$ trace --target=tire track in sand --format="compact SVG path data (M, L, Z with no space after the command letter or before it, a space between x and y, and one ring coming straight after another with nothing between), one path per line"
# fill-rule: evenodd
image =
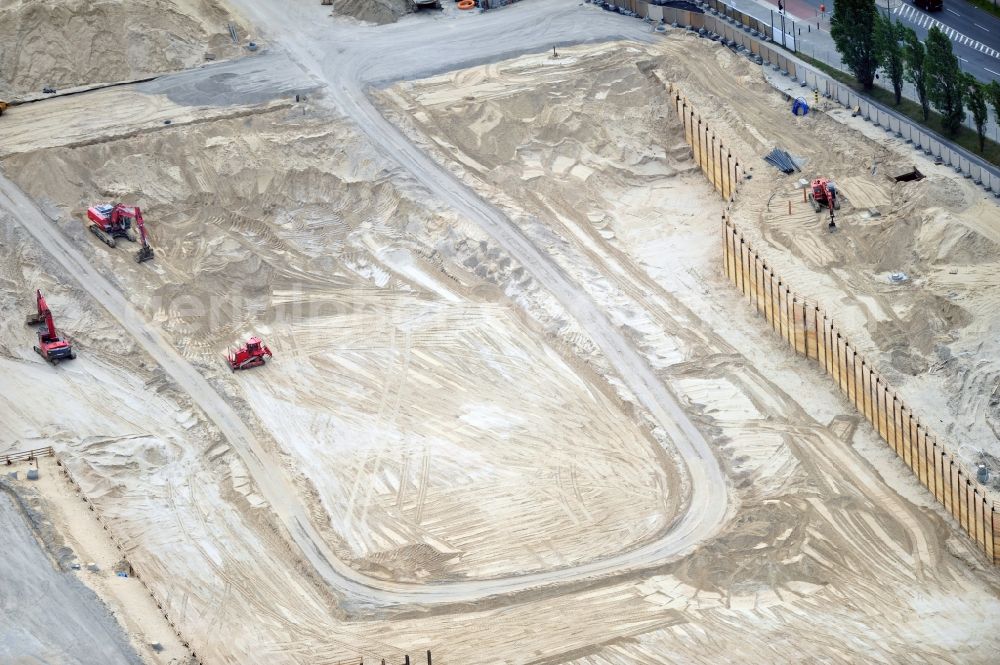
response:
M292 10L278 2L238 3L260 26L269 26L308 72L325 82L331 99L376 145L440 200L480 226L547 288L598 344L613 367L670 438L687 465L693 486L688 511L660 538L635 549L573 567L498 579L425 584L393 582L365 576L338 559L312 524L307 511L283 469L263 447L233 409L155 327L150 324L13 183L0 175L0 205L143 347L219 429L243 460L259 491L308 563L327 584L344 598L343 609L348 611L410 604L433 605L470 602L555 584L571 583L655 565L688 552L722 528L729 502L725 477L709 445L650 367L595 303L543 251L531 243L498 209L480 198L411 143L374 108L363 91L366 84L380 75L370 64L398 60L385 54L408 51L415 57L401 66L399 75L406 75L405 68L453 68L472 60L550 48L552 44L611 39L638 32L631 22L597 13L598 20L581 25L569 11L561 13L552 5L576 6L568 0L553 0L545 3L525 3L523 12L497 12L457 25L434 25L410 37L409 45L391 30L339 42L318 36L310 14ZM444 36L433 31L447 31L448 52L439 50Z
M326 90L338 109L357 124L359 130L429 192L485 231L558 300L601 349L609 363L669 437L687 465L693 487L688 510L661 539L629 552L567 570L583 575L588 571L626 569L685 553L718 531L724 522L728 503L727 482L708 442L620 329L615 327L601 307L541 249L532 243L498 208L482 198L416 146L375 108L363 90L369 85L422 73L422 67L443 70L457 68L470 61L547 49L556 44L603 40L618 36L625 25L613 17L604 26L599 20L584 24L594 31L590 35L569 12L560 12L556 2L522 5L517 12L497 12L442 28L431 21L420 31L403 32L392 29L362 31L355 27L351 40L331 39L330 29L318 28L309 12L291 12L281 3L236 1L258 26L266 26L273 43L282 44L309 74L326 84ZM407 62L388 74L371 67L373 62L390 60L386 53L407 53ZM447 30L448 51L425 52L428 45L438 44L443 35L435 35L435 30ZM537 574L554 582L559 572Z

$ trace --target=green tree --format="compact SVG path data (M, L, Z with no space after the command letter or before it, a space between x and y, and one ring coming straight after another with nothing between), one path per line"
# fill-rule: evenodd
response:
M984 86L984 93L989 104L993 107L995 117L999 123L1000 121L1000 83L994 80Z
M949 136L957 135L964 119L963 94L964 90L963 77L957 58L952 51L951 40L935 25L929 30L926 42L926 54L925 65L928 97L932 105L942 116L942 127Z
M963 78L965 99L967 100L968 109L972 114L977 133L979 144L979 149L981 153L984 151L984 128L988 117L986 87L970 75L964 73Z
M915 86L918 98L922 108L923 118L925 122L929 119L930 106L927 91L926 71L925 67L926 59L926 47L919 39L914 30L904 27L904 37L905 79Z
M866 90L871 90L874 86L875 73L879 65L875 37L875 23L879 14L872 0L838 0L834 5L833 16L831 20L831 35L844 63Z
M895 99L895 105L899 105L901 101L904 76L904 67L905 57L903 43L906 27L895 21L888 15L877 13L875 23L875 41L878 64L891 81Z

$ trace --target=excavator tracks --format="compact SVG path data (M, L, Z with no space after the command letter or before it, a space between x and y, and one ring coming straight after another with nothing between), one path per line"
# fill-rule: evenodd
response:
M98 237L103 242L107 245L112 248L116 247L116 239L102 230L95 224L91 223L88 227L92 233Z

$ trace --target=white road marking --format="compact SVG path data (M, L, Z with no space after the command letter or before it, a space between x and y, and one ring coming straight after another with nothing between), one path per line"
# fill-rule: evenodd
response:
M950 39L958 44L965 45L995 58L1000 58L1000 52L960 32L910 5L900 5L893 9L893 13L899 17L908 20L918 27L925 29L936 26ZM990 32L989 29L975 22L974 26L986 32ZM948 9L953 15L962 16L958 12Z
M986 71L996 76L1000 77L1000 73L994 71L988 68L985 68L984 66L985 71Z

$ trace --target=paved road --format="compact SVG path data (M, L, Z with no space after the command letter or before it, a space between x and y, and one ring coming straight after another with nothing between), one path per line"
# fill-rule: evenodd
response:
M930 27L936 24L952 39L954 51L959 58L963 70L983 81L1000 80L1000 20L962 0L945 0L945 11L926 13L905 0L877 0L876 4L883 12L890 11L895 18L916 31L919 37L924 41ZM801 52L840 67L840 60L829 34L829 20L834 4L834 0L786 0L786 17L795 22ZM777 17L777 0L724 0L740 10L766 22L773 16ZM821 3L826 9L825 17L818 14Z
M653 39L647 25L570 0L527 0L514 7L483 14L468 12L412 17L399 24L376 29L332 24L320 4L289 4L283 1L237 0L245 12L277 44L283 45L305 70L323 83L337 110L352 118L373 142L439 198L488 231L543 284L551 290L604 350L610 363L670 436L687 465L693 485L688 511L660 538L636 549L576 567L500 579L427 585L388 582L365 576L339 560L311 524L306 511L283 468L258 441L230 405L141 313L83 257L78 247L56 231L37 206L10 181L0 176L0 211L6 210L8 223L18 222L71 276L124 327L219 428L246 465L257 486L310 565L342 597L345 610L416 604L427 605L477 601L482 598L635 570L659 564L686 553L717 532L725 520L729 500L726 479L709 445L656 375L599 306L540 249L534 246L511 221L417 149L370 104L364 90L369 83L426 74L530 51L543 51L556 44L624 38ZM215 72L207 68L200 70L208 81Z
M943 11L928 13L908 2L893 0L892 16L914 29L923 41L931 27L937 26L952 40L954 52L960 59L962 69L983 81L1000 80L1000 20L962 0L945 0Z
M71 573L57 570L39 544L14 500L6 491L0 490L0 551L4 559L0 569L0 663L50 663L62 665L141 665L141 660L131 647L116 620L96 595Z

